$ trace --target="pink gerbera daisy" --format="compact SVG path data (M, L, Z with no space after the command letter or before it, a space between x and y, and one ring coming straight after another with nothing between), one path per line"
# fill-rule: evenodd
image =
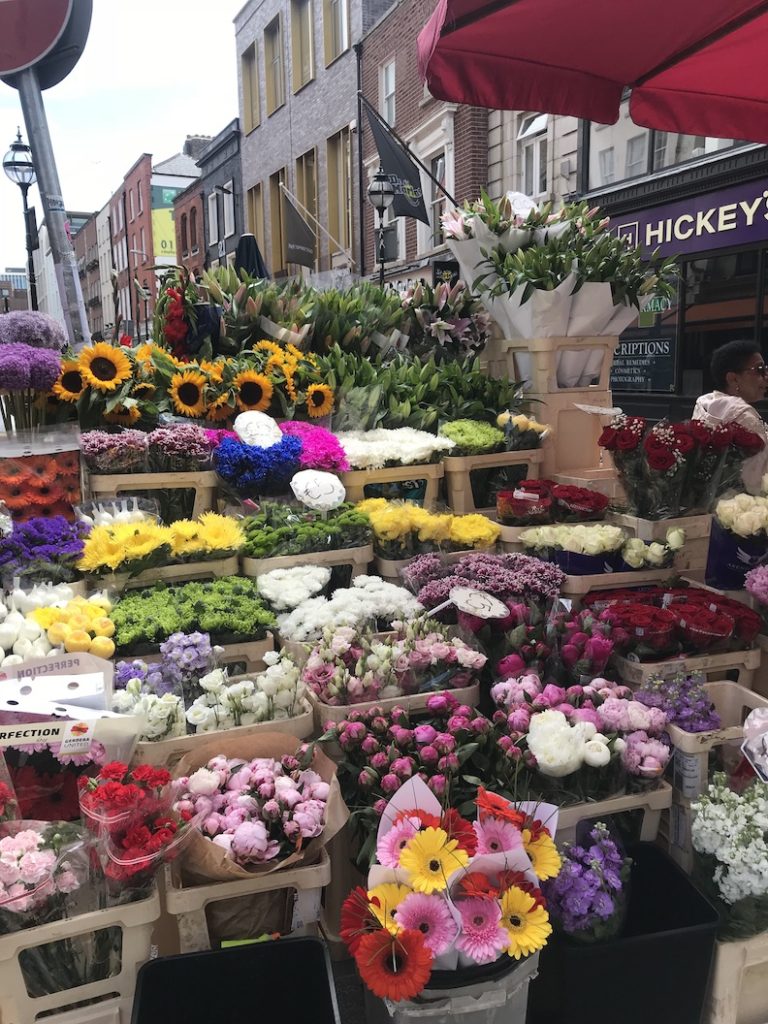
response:
M420 830L420 821L416 818L405 817L394 823L389 831L379 840L377 847L377 858L380 864L386 867L395 868L399 866L401 853L409 841Z
M398 907L395 916L397 922L402 928L417 931L423 935L425 943L434 956L439 956L449 948L457 933L457 926L445 901L441 896L414 892L408 895Z
M522 837L520 831L512 823L496 818L488 818L484 821L474 821L473 825L478 841L477 854L493 854L512 851L518 849L522 846Z
M490 963L496 960L500 954L509 944L509 936L507 930L500 925L501 909L497 901L472 898L464 900L457 904L461 917L461 933L456 942L456 948L466 954L478 964Z

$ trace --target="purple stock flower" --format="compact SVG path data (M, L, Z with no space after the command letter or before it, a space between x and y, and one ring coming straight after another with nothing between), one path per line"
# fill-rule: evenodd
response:
M659 709L666 714L668 722L677 726L687 732L695 733L718 729L722 723L704 687L704 676L679 674L667 679L658 678L649 680L645 689L634 694L634 699L649 707Z

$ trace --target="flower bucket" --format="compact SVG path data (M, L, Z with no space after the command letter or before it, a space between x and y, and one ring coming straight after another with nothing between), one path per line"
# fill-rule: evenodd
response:
M608 552L598 555L582 554L559 549L553 551L553 561L568 575L597 575L621 571L623 564L620 551Z
M768 540L765 536L742 538L723 528L717 521L713 519L711 530L705 577L707 585L724 590L742 590L745 585L745 576L750 570L768 560Z

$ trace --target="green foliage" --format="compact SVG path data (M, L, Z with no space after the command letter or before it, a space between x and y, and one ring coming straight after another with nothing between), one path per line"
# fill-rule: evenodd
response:
M262 512L244 520L243 525L246 536L244 554L252 558L264 558L334 550L363 546L372 542L372 532L367 515L357 510L354 504L346 503L325 515L310 510L277 503L263 503Z

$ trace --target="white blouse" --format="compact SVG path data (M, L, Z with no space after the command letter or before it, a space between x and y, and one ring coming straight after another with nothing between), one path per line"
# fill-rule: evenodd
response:
M745 428L758 434L766 441L766 448L742 463L742 479L745 489L751 494L761 494L763 477L768 471L768 430L765 422L755 408L740 397L717 391L698 397L693 413L693 418L712 426L735 421Z

